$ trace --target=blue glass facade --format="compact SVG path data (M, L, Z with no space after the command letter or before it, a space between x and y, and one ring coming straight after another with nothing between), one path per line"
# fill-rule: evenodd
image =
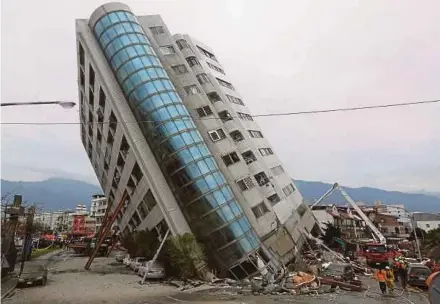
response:
M127 11L115 11L107 14L97 21L92 30L116 78L154 154L194 234L204 242L206 250L216 261L220 268L227 268L260 247L260 242L235 198L195 125L186 107L182 102L142 28L133 14Z

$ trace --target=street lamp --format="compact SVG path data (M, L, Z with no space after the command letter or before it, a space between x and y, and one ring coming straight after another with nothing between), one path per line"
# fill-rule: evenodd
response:
M67 109L73 108L76 104L75 102L65 101L43 101L39 102L29 102L19 103L15 102L11 103L1 103L1 106L15 106L34 105L52 105L50 104L60 105L62 108Z

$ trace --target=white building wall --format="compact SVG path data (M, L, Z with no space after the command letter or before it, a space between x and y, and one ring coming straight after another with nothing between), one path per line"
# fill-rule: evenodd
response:
M417 227L422 229L428 232L435 229L440 228L440 220L436 220L431 221L417 221Z

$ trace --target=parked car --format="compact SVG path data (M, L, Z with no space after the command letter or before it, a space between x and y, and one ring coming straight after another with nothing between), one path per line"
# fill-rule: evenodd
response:
M42 285L46 285L47 279L48 271L46 267L38 264L36 265L29 263L30 264L26 264L24 268L22 273L18 279L18 285L32 285L37 284Z
M425 287L427 287L426 282L426 280L431 273L431 271L428 267L421 264L410 264L407 269L408 273L408 284L412 286Z
M117 254L116 257L116 261L122 263L124 261L125 255L123 254Z
M144 257L135 257L130 263L130 268L136 272L138 271L139 266L141 266L142 262L144 262L148 260Z
M161 279L165 278L165 269L163 265L159 262L150 260L150 261L143 262L141 266L139 266L138 273L138 275L142 277L147 273L146 278L149 279Z
M337 279L341 279L344 281L351 281L355 279L355 275L354 270L351 264L345 263L330 263L326 268L322 270L321 276L324 277L329 277Z
M123 264L127 267L129 267L132 260L128 254L123 260Z
M409 264L417 264L421 262L417 259L413 258L405 258L405 261Z

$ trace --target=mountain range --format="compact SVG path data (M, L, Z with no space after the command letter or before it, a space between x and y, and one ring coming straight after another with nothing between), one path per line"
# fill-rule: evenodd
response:
M90 205L91 196L95 194L102 194L101 187L92 184L77 180L57 178L52 178L47 180L34 182L24 181L13 181L1 180L1 195L3 197L9 193L14 194L22 194L23 200L29 203L39 203L42 208L46 211L52 211L68 209L74 209L77 204L81 204ZM357 188L343 187L350 196L356 201L361 201L370 204L376 201L381 201L385 204L402 204L410 211L433 212L440 212L440 197L433 195L398 192L366 187ZM327 183L310 181L295 180L295 184L308 203L312 203L324 194L332 185ZM333 203L340 204L346 204L340 193L336 191L323 202L325 204Z

